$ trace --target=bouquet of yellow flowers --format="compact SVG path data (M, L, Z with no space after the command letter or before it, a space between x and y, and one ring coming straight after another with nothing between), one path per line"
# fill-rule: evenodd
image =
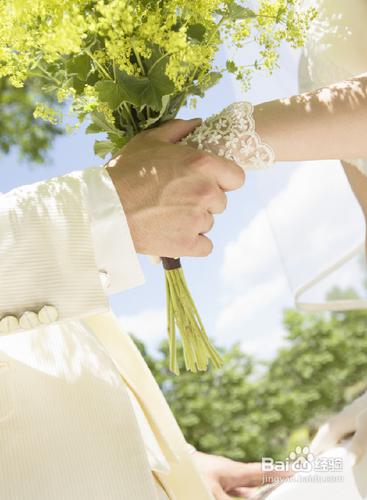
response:
M22 87L26 81L36 79L42 83L42 90L45 94L57 96L58 102L68 104L78 123L88 120L87 134L105 134L105 139L95 141L95 153L104 158L109 154L114 155L138 132L175 117L183 105L200 97L221 78L225 71L232 73L247 86L253 71L264 68L270 71L277 65L277 50L284 39L295 47L302 45L309 24L316 15L315 9L302 10L302 0L258 0L256 10L251 9L246 1L221 0L0 0L0 76L9 80L13 86ZM166 272L168 327L170 346L170 369L178 373L176 354L176 326L181 331L186 368L192 371L206 370L210 359L214 366L220 366L221 359L211 345L186 284L179 259L162 259ZM224 67L215 67L214 58L223 40L239 49L251 40L258 44L258 56L251 66L243 66L228 58ZM62 120L60 108L47 106L44 100L35 107L34 116L56 124Z

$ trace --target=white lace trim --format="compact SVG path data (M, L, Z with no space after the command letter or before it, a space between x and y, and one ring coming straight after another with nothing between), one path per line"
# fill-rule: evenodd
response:
M248 102L238 102L230 105L221 112L205 120L202 125L184 139L181 144L191 145L201 150L222 156L235 162L244 169L259 169L266 168L275 162L275 155L273 149L268 145L262 142L255 130L255 122L253 116L253 106Z

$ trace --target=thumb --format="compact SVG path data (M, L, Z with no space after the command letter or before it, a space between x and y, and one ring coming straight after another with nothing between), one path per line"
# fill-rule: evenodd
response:
M164 123L158 127L150 130L150 136L162 141L167 142L176 143L178 142L196 129L202 122L201 118L195 118L190 120L176 119L168 121Z

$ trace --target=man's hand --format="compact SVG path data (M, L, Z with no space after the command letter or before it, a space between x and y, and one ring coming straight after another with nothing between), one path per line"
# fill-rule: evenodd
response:
M212 228L214 221L213 214L224 212L227 202L225 192L241 187L244 182L244 172L235 163L208 153L201 152L191 147L175 144L201 124L201 120L172 120L155 129L144 131L132 139L122 150L119 156L109 162L107 169L117 190L126 215L136 251L140 253L168 257L191 256L207 256L212 250L212 242L204 235Z
M269 483L269 479L275 478L279 483L281 478L290 476L290 472L262 472L260 463L243 463L234 461L220 456L210 455L196 451L193 455L194 460L207 483L216 500L229 500L232 498L243 498L248 499L255 498L257 488Z

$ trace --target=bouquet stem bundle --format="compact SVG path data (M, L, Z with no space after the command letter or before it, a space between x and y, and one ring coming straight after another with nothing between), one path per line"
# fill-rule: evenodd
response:
M207 334L188 287L181 264L180 259L162 258L163 266L165 270L167 309L167 326L169 342L170 361L169 365L171 371L177 375L180 373L177 360L176 329L176 325L179 330L181 335L183 347L185 365L187 370L192 372L201 371L206 371L210 360L215 368L219 368L222 364L222 359L209 341Z

